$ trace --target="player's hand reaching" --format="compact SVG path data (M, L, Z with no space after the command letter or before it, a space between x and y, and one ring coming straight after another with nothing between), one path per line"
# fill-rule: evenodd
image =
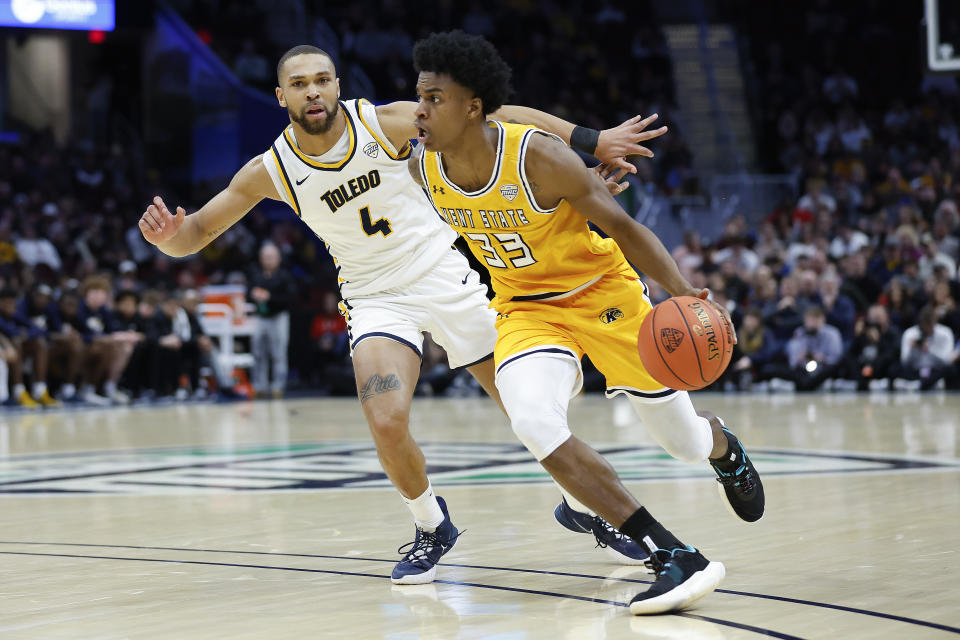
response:
M722 315L729 327L732 338L732 344L737 344L738 341L734 324L728 310L723 306L714 301L709 298L710 294L710 290L705 288L700 290L700 291L695 297L702 299L709 303L716 311Z
M636 167L626 160L626 156L639 155L646 157L653 157L654 153L648 148L638 143L661 136L669 130L666 126L647 131L646 128L658 118L658 114L654 114L645 118L638 115L613 128L601 130L594 155L604 163L631 173L636 173Z
M185 210L178 206L176 215L172 214L159 196L155 196L152 204L148 206L138 223L139 228L144 238L152 244L157 245L172 238L177 232L185 218Z
M605 164L601 164L590 169L603 180L606 187L611 195L615 196L623 192L630 186L629 182L624 181L620 182L628 172L626 168L620 168Z

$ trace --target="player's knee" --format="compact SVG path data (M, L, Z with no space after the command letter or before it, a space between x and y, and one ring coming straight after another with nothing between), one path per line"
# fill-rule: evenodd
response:
M381 446L388 446L402 441L409 436L409 422L407 413L397 410L387 409L373 412L369 420L371 432L376 442Z
M552 454L557 448L570 437L571 433L566 423L555 417L538 415L534 411L522 415L512 416L511 423L512 428L517 437L539 462Z

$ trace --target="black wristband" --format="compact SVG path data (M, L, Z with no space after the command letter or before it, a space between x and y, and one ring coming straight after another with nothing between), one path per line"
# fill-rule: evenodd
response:
M592 155L595 153L599 141L600 131L582 126L575 126L570 137L570 146L579 151Z

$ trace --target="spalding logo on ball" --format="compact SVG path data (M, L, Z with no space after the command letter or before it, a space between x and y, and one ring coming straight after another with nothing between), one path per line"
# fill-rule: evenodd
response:
M668 388L684 390L700 389L714 382L723 372L729 363L733 348L733 330L724 317L707 302L696 297L682 296L668 299L655 306L642 322L638 337L638 351L644 366L653 378Z

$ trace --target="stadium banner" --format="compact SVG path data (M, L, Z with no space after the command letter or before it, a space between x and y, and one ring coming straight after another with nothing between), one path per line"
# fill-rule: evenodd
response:
M115 0L0 0L0 27L13 27L112 31L115 27Z

